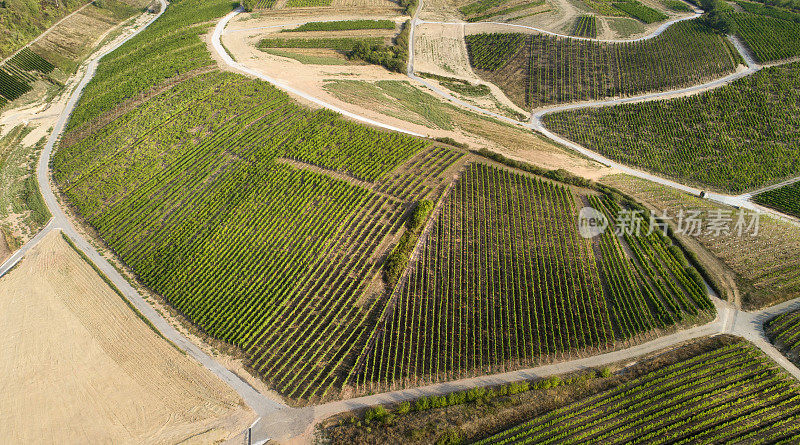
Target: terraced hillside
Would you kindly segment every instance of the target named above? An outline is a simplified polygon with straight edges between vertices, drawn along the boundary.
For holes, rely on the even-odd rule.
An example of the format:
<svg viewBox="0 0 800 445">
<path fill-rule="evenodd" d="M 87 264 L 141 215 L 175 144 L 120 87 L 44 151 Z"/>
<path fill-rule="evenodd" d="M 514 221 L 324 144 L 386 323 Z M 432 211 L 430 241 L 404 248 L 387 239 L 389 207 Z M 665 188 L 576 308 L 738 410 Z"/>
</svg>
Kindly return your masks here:
<svg viewBox="0 0 800 445">
<path fill-rule="evenodd" d="M 497 372 L 538 363 L 578 351 L 608 349 L 620 342 L 683 322 L 696 322 L 713 311 L 698 273 L 688 265 L 682 253 L 658 232 L 617 238 L 612 229 L 590 242 L 580 237 L 577 226 L 578 207 L 590 205 L 605 212 L 613 222 L 623 209 L 615 202 L 586 190 L 575 190 L 547 181 L 481 164 L 470 165 L 444 203 L 406 279 L 392 297 L 392 307 L 373 348 L 358 367 L 360 385 L 377 390 L 398 385 L 469 376 L 490 369 Z"/>
<path fill-rule="evenodd" d="M 157 22 L 103 61 L 76 109 L 52 162 L 53 175 L 66 199 L 143 284 L 161 296 L 204 333 L 237 347 L 252 370 L 283 395 L 301 404 L 369 390 L 368 385 L 408 378 L 441 379 L 478 372 L 478 366 L 513 367 L 533 361 L 563 358 L 580 351 L 613 347 L 619 342 L 645 340 L 659 329 L 706 320 L 714 312 L 696 272 L 666 238 L 655 235 L 621 240 L 609 234 L 593 243 L 576 238 L 576 206 L 592 203 L 613 219 L 622 209 L 614 200 L 586 190 L 574 193 L 562 185 L 480 166 L 486 161 L 466 152 L 402 134 L 384 132 L 348 121 L 331 112 L 306 108 L 268 84 L 217 70 L 202 38 L 212 20 L 229 12 L 230 3 L 183 0 L 171 5 Z M 435 289 L 425 270 L 449 264 L 460 244 L 445 230 L 452 219 L 475 234 L 481 226 L 508 255 L 496 262 L 527 258 L 511 276 L 492 268 L 485 288 L 454 280 L 446 286 L 469 286 L 456 296 L 474 300 L 471 318 L 491 314 L 493 319 L 466 325 L 461 344 L 490 326 L 497 330 L 497 339 L 481 338 L 480 349 L 462 351 L 460 364 L 436 369 L 433 364 L 450 360 L 447 348 L 419 354 L 419 366 L 409 369 L 401 357 L 386 362 L 374 360 L 375 341 L 395 352 L 396 347 L 384 340 L 387 324 L 406 320 L 426 337 L 397 340 L 427 351 L 425 339 L 437 339 L 445 331 L 424 324 L 428 319 L 407 310 Z M 423 228 L 425 269 L 413 269 L 398 289 L 406 293 L 401 301 L 382 279 L 386 258 L 414 246 L 406 233 Z M 433 225 L 405 222 L 419 202 L 437 203 L 453 179 L 469 160 L 474 163 L 455 188 Z M 480 259 L 489 258 L 484 238 L 476 238 L 460 250 L 472 263 L 452 263 L 448 269 L 453 277 L 472 275 Z M 483 215 L 468 212 L 480 201 L 473 193 L 511 193 L 516 183 L 522 208 L 501 199 Z M 443 321 L 467 308 L 454 300 L 438 300 Z M 554 204 L 556 209 L 539 208 L 548 225 L 528 218 L 531 208 Z M 523 224 L 532 237 L 512 240 L 504 236 Z M 510 312 L 528 320 L 538 316 L 537 324 L 510 325 Z M 575 321 L 565 308 L 572 305 L 582 308 Z M 519 294 L 501 296 L 499 283 Z M 490 294 L 493 308 L 476 303 Z M 537 340 L 525 343 L 535 330 L 542 332 Z M 398 370 L 396 374 L 379 376 L 382 369 Z M 557 289 L 559 297 L 540 302 Z M 526 284 L 536 271 L 535 288 Z M 461 221 L 452 213 L 462 207 Z"/>
<path fill-rule="evenodd" d="M 705 185 L 729 192 L 741 192 L 766 185 L 800 173 L 800 154 L 796 149 L 799 142 L 800 116 L 797 85 L 800 80 L 800 62 L 765 69 L 720 88 L 690 97 L 563 112 L 545 116 L 544 123 L 552 130 L 584 146 L 615 160 L 674 178 L 679 181 Z"/>
<path fill-rule="evenodd" d="M 0 12 L 0 23 L 3 31 L 0 35 L 0 60 L 4 59 L 12 54 L 53 24 L 63 17 L 88 3 L 81 0 L 65 0 L 67 1 L 53 3 L 47 2 L 22 1 L 16 2 L 4 2 Z"/>
<path fill-rule="evenodd" d="M 466 36 L 470 62 L 482 78 L 496 84 L 519 106 L 528 109 L 575 101 L 598 100 L 609 97 L 634 95 L 646 92 L 673 89 L 710 80 L 732 72 L 740 62 L 740 57 L 725 39 L 697 21 L 676 23 L 654 39 L 620 43 L 604 43 L 543 35 L 511 34 L 475 34 Z"/>
</svg>

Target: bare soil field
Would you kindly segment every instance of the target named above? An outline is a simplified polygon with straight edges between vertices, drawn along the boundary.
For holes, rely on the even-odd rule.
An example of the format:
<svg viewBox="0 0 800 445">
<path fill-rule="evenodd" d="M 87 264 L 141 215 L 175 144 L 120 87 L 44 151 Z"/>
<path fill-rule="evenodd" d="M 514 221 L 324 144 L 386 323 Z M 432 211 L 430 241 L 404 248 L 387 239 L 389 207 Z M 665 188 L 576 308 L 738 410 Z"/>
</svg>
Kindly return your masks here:
<svg viewBox="0 0 800 445">
<path fill-rule="evenodd" d="M 470 65 L 464 38 L 464 25 L 423 24 L 416 27 L 415 34 L 414 51 L 415 55 L 414 68 L 416 73 L 428 73 L 441 76 L 466 80 L 475 85 L 481 84 L 489 87 L 490 94 L 478 97 L 472 96 L 467 96 L 451 90 L 450 93 L 462 100 L 490 111 L 510 117 L 511 113 L 529 114 L 529 112 L 517 106 L 496 85 L 485 82 L 476 75 Z M 444 85 L 438 85 L 445 90 L 451 89 Z M 430 81 L 436 83 L 435 79 Z"/>
<path fill-rule="evenodd" d="M 470 65 L 464 38 L 464 25 L 421 24 L 416 27 L 414 47 L 415 53 L 414 67 L 416 72 L 425 72 L 439 75 L 456 77 L 475 82 L 480 82 L 480 78 L 474 73 Z"/>
<path fill-rule="evenodd" d="M 223 382 L 176 349 L 151 330 L 76 252 L 54 231 L 29 253 L 17 267 L 0 280 L 0 332 L 6 340 L 0 347 L 0 406 L 8 408 L 0 411 L 0 436 L 12 443 L 50 442 L 79 443 L 212 443 L 228 439 L 247 427 L 256 417 Z"/>
<path fill-rule="evenodd" d="M 288 23 L 299 24 L 310 19 L 306 17 L 287 19 L 258 16 L 258 18 L 233 22 L 221 41 L 239 63 L 314 96 L 330 104 L 371 119 L 432 137 L 449 137 L 469 143 L 471 148 L 485 148 L 499 152 L 509 157 L 551 169 L 563 168 L 573 173 L 593 178 L 598 178 L 613 171 L 553 144 L 528 130 L 485 118 L 457 107 L 421 86 L 411 85 L 407 76 L 390 72 L 376 65 L 313 65 L 266 53 L 256 48 L 256 43 L 267 35 L 274 38 L 276 29 L 262 27 Z M 386 86 L 401 92 L 396 98 L 374 86 L 383 81 L 391 81 Z M 353 16 L 339 15 L 334 17 L 317 16 L 310 20 L 349 20 Z M 467 74 L 463 62 L 466 49 L 462 51 L 461 73 Z M 516 109 L 505 97 L 500 103 Z M 341 88 L 331 88 L 332 83 L 343 84 Z M 218 63 L 221 68 L 228 69 L 223 63 Z M 210 47 L 210 33 L 206 39 Z M 281 37 L 293 33 L 282 33 Z M 493 85 L 492 91 L 498 91 Z"/>
</svg>

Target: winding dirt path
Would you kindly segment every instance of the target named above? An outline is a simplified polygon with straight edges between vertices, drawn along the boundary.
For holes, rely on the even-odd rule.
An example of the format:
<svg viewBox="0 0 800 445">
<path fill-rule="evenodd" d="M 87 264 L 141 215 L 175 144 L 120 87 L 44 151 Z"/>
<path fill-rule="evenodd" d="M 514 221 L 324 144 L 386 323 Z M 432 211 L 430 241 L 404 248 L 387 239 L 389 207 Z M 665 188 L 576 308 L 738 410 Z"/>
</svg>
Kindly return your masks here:
<svg viewBox="0 0 800 445">
<path fill-rule="evenodd" d="M 763 319 L 764 314 L 743 312 L 712 296 L 717 313 L 715 320 L 707 324 L 665 336 L 637 346 L 586 358 L 505 373 L 444 382 L 419 388 L 413 388 L 300 408 L 288 408 L 273 412 L 259 419 L 251 429 L 254 443 L 264 443 L 269 440 L 309 440 L 315 424 L 332 415 L 378 404 L 389 404 L 431 395 L 442 395 L 461 390 L 565 373 L 629 359 L 705 336 L 733 333 L 749 340 L 771 357 L 792 375 L 800 380 L 800 370 L 777 351 L 768 341 L 761 325 L 754 321 Z M 693 194 L 699 194 L 699 190 L 618 164 L 550 132 L 541 123 L 540 116 L 558 109 L 547 110 L 527 123 L 521 123 L 461 101 L 414 75 L 414 33 L 417 24 L 426 23 L 416 18 L 423 6 L 421 2 L 411 23 L 409 57 L 406 75 L 454 103 L 492 117 L 539 131 L 552 139 L 601 162 L 627 173 L 669 186 Z M 228 22 L 242 11 L 237 9 L 217 23 L 212 39 L 213 48 L 224 63 L 235 70 L 268 81 L 280 89 L 357 120 L 404 133 L 416 134 L 376 122 L 326 103 L 310 95 L 235 62 L 222 47 L 221 37 Z M 760 68 L 736 39 L 731 39 L 749 65 L 747 70 L 709 83 L 679 90 L 688 93 L 717 87 L 738 78 L 754 73 Z M 564 107 L 608 106 L 618 103 L 653 100 L 676 94 L 676 90 L 629 98 L 598 102 L 592 105 L 582 104 L 568 105 Z M 708 198 L 731 205 L 751 208 L 749 201 L 740 197 L 709 193 Z M 639 39 L 653 38 L 661 33 L 671 24 L 694 17 L 675 19 L 648 36 Z M 800 298 L 779 306 L 800 305 Z"/>
<path fill-rule="evenodd" d="M 67 120 L 83 89 L 91 79 L 100 59 L 130 39 L 131 35 L 102 54 L 92 59 L 81 82 L 73 93 L 42 153 L 37 172 L 38 181 L 46 203 L 54 217 L 45 229 L 12 258 L 21 258 L 27 250 L 52 229 L 58 228 L 64 231 L 113 282 L 123 293 L 156 327 L 161 333 L 231 386 L 261 417 L 252 428 L 254 444 L 271 439 L 287 439 L 308 433 L 315 423 L 333 414 L 370 405 L 414 399 L 423 395 L 445 394 L 453 391 L 563 373 L 636 357 L 642 354 L 669 347 L 699 337 L 731 332 L 751 340 L 791 374 L 800 379 L 800 370 L 783 357 L 765 338 L 762 321 L 775 312 L 800 307 L 800 298 L 764 311 L 749 313 L 738 310 L 713 297 L 718 315 L 713 322 L 656 339 L 650 342 L 630 348 L 586 358 L 506 373 L 459 380 L 297 409 L 288 408 L 265 397 L 203 352 L 178 332 L 155 311 L 97 250 L 77 232 L 62 210 L 51 187 L 48 167 L 53 148 L 65 126 Z M 420 136 L 415 133 L 383 124 L 337 108 L 314 97 L 238 64 L 223 50 L 220 39 L 227 22 L 242 11 L 234 11 L 218 22 L 213 35 L 213 47 L 223 62 L 233 69 L 262 79 L 288 92 L 362 122 L 390 130 Z M 623 171 L 691 193 L 698 190 L 622 166 Z M 412 43 L 408 68 L 408 76 L 424 84 L 439 94 L 455 102 L 460 102 L 446 93 L 438 91 L 413 74 L 413 47 Z M 737 205 L 748 204 L 747 198 L 713 194 L 710 198 Z M 536 129 L 536 120 L 523 124 L 467 104 L 460 105 L 520 125 Z M 652 100 L 676 93 L 666 92 L 627 100 Z M 154 22 L 166 9 L 166 1 L 162 0 L 161 12 L 147 24 Z M 0 266 L 0 274 L 14 265 L 8 262 Z M 411 30 L 411 43 L 415 25 L 421 22 L 414 16 Z M 582 152 L 587 150 L 574 144 L 566 144 Z M 757 70 L 750 65 L 751 73 Z"/>
</svg>

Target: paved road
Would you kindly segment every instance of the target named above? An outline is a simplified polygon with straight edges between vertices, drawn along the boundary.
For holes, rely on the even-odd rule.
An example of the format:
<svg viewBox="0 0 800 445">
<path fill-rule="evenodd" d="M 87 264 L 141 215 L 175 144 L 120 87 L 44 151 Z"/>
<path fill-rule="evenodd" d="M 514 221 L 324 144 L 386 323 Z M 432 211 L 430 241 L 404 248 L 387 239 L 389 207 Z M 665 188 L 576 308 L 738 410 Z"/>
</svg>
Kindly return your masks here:
<svg viewBox="0 0 800 445">
<path fill-rule="evenodd" d="M 624 360 L 633 359 L 641 355 L 678 344 L 695 338 L 722 333 L 734 333 L 750 340 L 772 357 L 791 374 L 800 378 L 800 370 L 787 360 L 767 341 L 761 324 L 765 318 L 776 312 L 800 307 L 800 298 L 754 314 L 738 311 L 713 297 L 718 314 L 713 322 L 654 340 L 631 348 L 576 360 L 506 373 L 460 380 L 298 409 L 288 408 L 265 397 L 207 355 L 179 333 L 157 313 L 119 273 L 75 229 L 62 210 L 50 185 L 48 167 L 53 148 L 65 126 L 66 122 L 82 91 L 92 77 L 100 58 L 120 46 L 123 41 L 90 62 L 83 79 L 72 95 L 42 153 L 37 172 L 37 176 L 44 199 L 54 217 L 47 227 L 0 268 L 6 270 L 51 229 L 60 229 L 71 238 L 141 312 L 169 339 L 229 384 L 261 417 L 253 428 L 255 442 L 273 438 L 292 437 L 308 430 L 315 422 L 333 414 L 378 403 L 388 403 L 416 398 L 422 395 L 445 394 L 451 391 L 564 373 Z M 226 23 L 240 11 L 234 11 L 217 24 L 213 37 L 213 47 L 228 66 L 267 81 L 288 92 L 357 120 L 387 129 L 420 136 L 415 133 L 382 124 L 340 109 L 234 62 L 220 44 L 220 38 Z M 413 76 L 413 49 L 412 45 L 408 73 Z M 673 182 L 675 188 L 694 192 L 694 190 Z M 166 8 L 166 0 L 160 0 L 162 4 L 161 14 Z"/>
<path fill-rule="evenodd" d="M 512 28 L 518 28 L 530 30 L 543 34 L 558 37 L 563 37 L 578 40 L 583 40 L 604 43 L 633 42 L 648 40 L 656 37 L 660 35 L 671 26 L 676 23 L 697 18 L 702 14 L 698 9 L 693 15 L 681 17 L 667 21 L 662 24 L 651 33 L 642 37 L 631 39 L 611 39 L 605 40 L 574 36 L 561 34 L 530 26 L 498 22 L 490 22 L 486 21 L 476 22 L 455 22 L 433 21 L 417 20 L 417 24 L 460 25 L 469 26 L 492 25 L 502 26 Z M 421 8 L 417 7 L 417 14 Z"/>
<path fill-rule="evenodd" d="M 745 338 L 764 352 L 791 375 L 800 380 L 800 370 L 776 349 L 768 340 L 763 331 L 763 323 L 773 312 L 777 313 L 793 308 L 800 308 L 800 298 L 763 311 L 748 313 L 737 310 L 727 303 L 712 297 L 717 313 L 716 319 L 709 323 L 655 339 L 633 347 L 589 357 L 504 373 L 462 379 L 334 402 L 302 408 L 289 408 L 262 419 L 253 430 L 254 437 L 262 439 L 269 438 L 284 440 L 309 434 L 314 425 L 333 415 L 381 404 L 390 404 L 413 400 L 423 396 L 443 395 L 478 387 L 492 386 L 597 368 L 609 364 L 630 360 L 702 337 L 724 334 L 732 334 Z"/>
<path fill-rule="evenodd" d="M 750 314 L 738 310 L 712 296 L 717 312 L 717 318 L 711 323 L 665 336 L 634 347 L 586 358 L 500 374 L 465 379 L 340 401 L 302 408 L 288 408 L 260 418 L 253 428 L 253 437 L 257 443 L 272 439 L 288 439 L 309 433 L 316 423 L 332 415 L 377 404 L 386 404 L 415 399 L 427 395 L 442 395 L 455 391 L 571 372 L 630 359 L 701 337 L 726 333 L 733 333 L 751 341 L 791 374 L 800 379 L 800 370 L 785 358 L 768 341 L 759 322 L 767 315 L 762 313 Z M 212 43 L 217 53 L 228 65 L 253 76 L 267 80 L 278 87 L 336 111 L 340 110 L 294 89 L 283 83 L 235 63 L 221 46 L 220 39 L 226 25 L 239 11 L 227 15 L 216 27 Z M 709 83 L 676 91 L 651 94 L 632 98 L 613 100 L 623 103 L 656 99 L 677 94 L 685 94 L 719 86 L 752 73 L 760 69 L 736 39 L 731 39 L 742 54 L 748 66 L 747 70 Z M 442 96 L 462 106 L 511 123 L 521 123 L 463 102 L 414 75 L 414 36 L 416 25 L 422 23 L 416 16 L 411 21 L 409 57 L 407 75 Z M 630 174 L 648 179 L 693 194 L 699 194 L 700 190 L 639 171 L 603 158 L 604 163 Z M 526 124 L 527 127 L 541 131 L 547 136 L 586 155 L 597 159 L 598 154 L 557 136 L 546 129 L 541 123 L 540 117 Z M 708 194 L 709 198 L 731 205 L 752 209 L 752 204 L 740 197 L 715 194 Z M 800 306 L 799 299 L 779 306 L 776 310 Z M 365 121 L 363 117 L 348 112 L 343 114 L 358 120 Z M 604 102 L 582 106 L 607 106 Z M 656 31 L 658 36 L 666 26 Z M 421 1 L 416 14 L 422 9 Z"/>
<path fill-rule="evenodd" d="M 420 137 L 424 137 L 424 135 L 401 128 L 389 125 L 349 112 L 309 94 L 293 87 L 280 80 L 265 75 L 255 70 L 246 67 L 233 60 L 222 45 L 221 40 L 225 28 L 230 20 L 245 10 L 241 7 L 227 15 L 217 23 L 212 36 L 212 45 L 215 51 L 225 64 L 234 69 L 248 75 L 265 81 L 291 94 L 306 100 L 327 109 L 334 111 L 350 118 L 376 127 Z"/>
<path fill-rule="evenodd" d="M 166 0 L 161 0 L 161 11 L 145 25 L 110 48 L 90 60 L 82 80 L 73 92 L 42 151 L 37 170 L 37 179 L 45 202 L 53 217 L 49 225 L 15 255 L 16 261 L 51 230 L 59 229 L 68 236 L 113 283 L 138 310 L 167 338 L 231 386 L 254 411 L 260 415 L 284 408 L 285 405 L 274 402 L 257 391 L 233 373 L 222 366 L 176 330 L 149 304 L 141 296 L 94 247 L 78 233 L 61 208 L 49 180 L 49 165 L 53 149 L 64 129 L 69 117 L 84 89 L 94 75 L 100 59 L 116 49 L 154 22 L 167 8 Z"/>
</svg>

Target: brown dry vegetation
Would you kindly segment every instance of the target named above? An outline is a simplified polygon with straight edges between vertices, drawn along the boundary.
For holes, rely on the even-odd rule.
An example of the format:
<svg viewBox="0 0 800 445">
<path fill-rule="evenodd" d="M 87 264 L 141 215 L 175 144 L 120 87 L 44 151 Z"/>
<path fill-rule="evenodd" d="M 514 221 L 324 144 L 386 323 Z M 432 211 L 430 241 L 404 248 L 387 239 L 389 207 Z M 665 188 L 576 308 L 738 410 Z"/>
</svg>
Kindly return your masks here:
<svg viewBox="0 0 800 445">
<path fill-rule="evenodd" d="M 435 137 L 451 137 L 459 141 L 467 142 L 471 148 L 486 148 L 516 160 L 530 163 L 548 169 L 565 169 L 573 173 L 592 179 L 596 179 L 612 171 L 611 170 L 575 154 L 554 144 L 529 130 L 500 122 L 456 107 L 439 99 L 424 88 L 417 88 L 403 81 L 404 86 L 419 96 L 414 98 L 407 92 L 408 101 L 420 106 L 424 111 L 413 112 L 410 103 L 405 103 L 385 94 L 380 94 L 372 84 L 348 81 L 339 85 L 346 85 L 340 88 L 328 87 L 326 92 L 338 99 L 335 103 L 358 113 L 373 117 L 379 112 L 378 120 L 387 121 L 383 116 L 394 117 L 388 123 L 423 132 Z M 400 82 L 396 82 L 394 86 L 400 88 Z"/>
<path fill-rule="evenodd" d="M 131 6 L 124 15 L 120 10 L 116 14 L 110 10 L 93 5 L 88 6 L 51 29 L 38 41 L 31 46 L 32 50 L 66 72 L 71 72 L 84 58 L 88 56 L 103 37 L 120 23 L 134 14 L 141 5 L 142 1 L 128 1 Z"/>
<path fill-rule="evenodd" d="M 233 391 L 215 376 L 161 338 L 134 314 L 126 304 L 64 240 L 59 232 L 54 231 L 35 247 L 17 267 L 0 280 L 0 333 L 5 340 L 0 348 L 0 405 L 8 409 L 0 410 L 0 436 L 13 443 L 49 442 L 82 443 L 175 443 L 180 442 L 209 443 L 230 438 L 248 426 L 254 416 Z"/>
<path fill-rule="evenodd" d="M 716 237 L 706 234 L 693 238 L 705 251 L 700 252 L 701 256 L 711 256 L 717 260 L 716 274 L 724 287 L 731 288 L 731 274 L 741 296 L 741 305 L 746 309 L 759 308 L 800 297 L 800 227 L 762 214 L 758 236 L 753 237 L 746 234 L 740 238 L 737 233 Z M 606 176 L 602 181 L 625 192 L 659 213 L 665 209 L 669 215 L 676 216 L 679 210 L 696 209 L 710 212 L 717 209 L 731 211 L 736 219 L 736 209 L 698 198 L 658 184 L 625 175 Z M 737 295 L 732 295 L 731 300 L 738 303 Z"/>
</svg>

